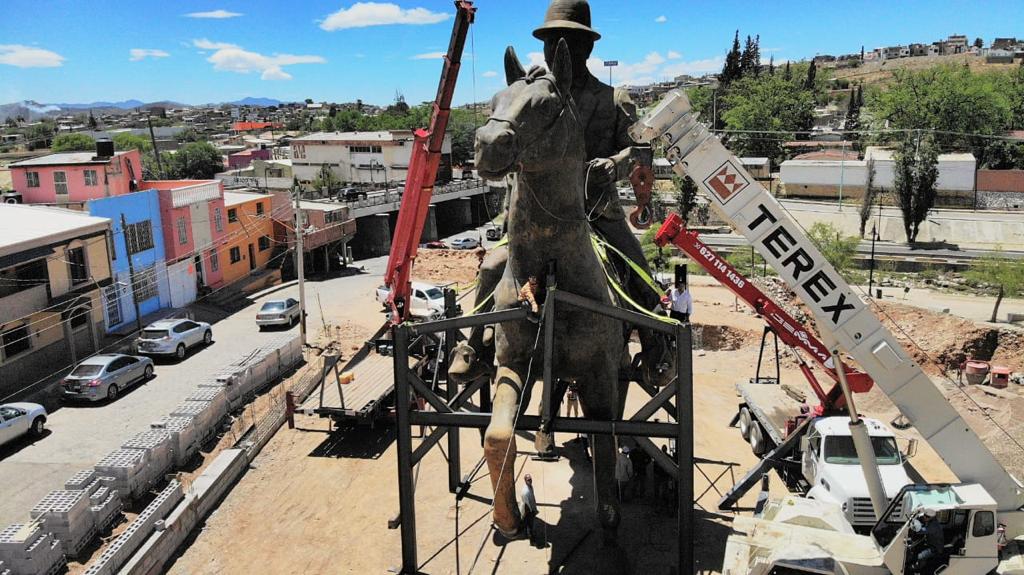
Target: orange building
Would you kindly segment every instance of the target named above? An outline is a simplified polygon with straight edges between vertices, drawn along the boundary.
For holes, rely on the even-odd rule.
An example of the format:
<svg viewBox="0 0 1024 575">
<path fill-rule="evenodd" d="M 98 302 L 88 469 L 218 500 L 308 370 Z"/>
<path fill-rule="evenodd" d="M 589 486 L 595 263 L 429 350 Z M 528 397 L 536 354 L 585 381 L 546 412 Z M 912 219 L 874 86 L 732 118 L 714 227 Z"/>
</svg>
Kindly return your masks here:
<svg viewBox="0 0 1024 575">
<path fill-rule="evenodd" d="M 257 270 L 263 269 L 271 258 L 274 245 L 271 195 L 254 193 L 225 191 L 224 196 L 227 224 L 225 240 L 219 250 L 219 260 L 224 282 L 229 285 Z"/>
</svg>

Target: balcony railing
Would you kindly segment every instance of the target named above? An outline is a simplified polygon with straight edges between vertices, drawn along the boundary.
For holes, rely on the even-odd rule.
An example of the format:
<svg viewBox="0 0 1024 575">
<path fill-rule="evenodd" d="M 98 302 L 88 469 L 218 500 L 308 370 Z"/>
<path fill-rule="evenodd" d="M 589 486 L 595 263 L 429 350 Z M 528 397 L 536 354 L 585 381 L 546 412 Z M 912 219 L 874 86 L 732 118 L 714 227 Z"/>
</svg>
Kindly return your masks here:
<svg viewBox="0 0 1024 575">
<path fill-rule="evenodd" d="M 303 239 L 304 252 L 335 242 L 344 238 L 354 236 L 356 229 L 356 221 L 353 219 L 348 221 L 334 223 L 324 228 L 316 230 L 312 232 L 304 232 Z"/>
<path fill-rule="evenodd" d="M 0 324 L 19 318 L 27 316 L 39 310 L 46 308 L 49 300 L 48 285 L 44 283 L 0 298 Z"/>
<path fill-rule="evenodd" d="M 177 208 L 204 201 L 212 200 L 221 197 L 220 184 L 216 182 L 206 182 L 204 183 L 177 188 L 172 191 L 172 203 L 173 207 Z"/>
</svg>

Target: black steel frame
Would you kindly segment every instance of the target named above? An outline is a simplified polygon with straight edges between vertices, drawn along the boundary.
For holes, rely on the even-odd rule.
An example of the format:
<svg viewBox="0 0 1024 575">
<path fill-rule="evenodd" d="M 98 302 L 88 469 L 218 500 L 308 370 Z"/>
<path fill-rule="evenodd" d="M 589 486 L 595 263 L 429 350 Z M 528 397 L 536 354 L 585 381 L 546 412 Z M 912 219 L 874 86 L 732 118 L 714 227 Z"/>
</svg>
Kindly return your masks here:
<svg viewBox="0 0 1024 575">
<path fill-rule="evenodd" d="M 678 482 L 678 493 L 679 573 L 694 573 L 693 536 L 694 515 L 693 450 L 693 418 L 692 345 L 690 324 L 670 324 L 636 312 L 612 306 L 557 289 L 549 281 L 543 311 L 543 392 L 540 416 L 520 414 L 515 431 L 548 431 L 629 436 Z M 552 352 L 554 341 L 553 321 L 555 304 L 574 307 L 674 336 L 676 341 L 676 378 L 662 389 L 640 383 L 652 399 L 627 419 L 611 421 L 559 417 L 553 395 Z M 446 319 L 416 324 L 404 323 L 393 327 L 398 479 L 402 552 L 401 575 L 420 574 L 417 554 L 414 467 L 444 436 L 448 437 L 447 453 L 449 490 L 454 494 L 460 485 L 460 450 L 458 433 L 451 429 L 470 428 L 485 429 L 490 422 L 488 378 L 482 376 L 460 390 L 446 381 L 446 394 L 442 397 L 409 368 L 409 343 L 417 337 L 444 332 L 444 349 L 446 359 L 461 329 L 526 319 L 529 313 L 524 307 L 461 317 L 448 313 Z M 674 460 L 655 445 L 649 438 L 675 439 L 676 452 Z M 414 425 L 436 428 L 414 448 L 412 430 Z M 647 420 L 662 408 L 677 420 L 674 424 Z M 410 397 L 411 392 L 424 399 L 434 411 L 414 410 Z M 479 390 L 481 394 L 481 412 L 469 411 L 463 407 Z M 532 382 L 524 382 L 525 394 Z M 438 361 L 439 370 L 447 363 Z"/>
</svg>

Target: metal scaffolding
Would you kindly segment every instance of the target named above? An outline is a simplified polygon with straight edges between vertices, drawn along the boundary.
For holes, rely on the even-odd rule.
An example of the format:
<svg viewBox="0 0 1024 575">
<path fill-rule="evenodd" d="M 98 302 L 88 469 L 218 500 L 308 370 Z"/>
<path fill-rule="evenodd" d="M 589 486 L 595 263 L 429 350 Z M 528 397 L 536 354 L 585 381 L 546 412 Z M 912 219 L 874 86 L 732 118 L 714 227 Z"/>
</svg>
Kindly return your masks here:
<svg viewBox="0 0 1024 575">
<path fill-rule="evenodd" d="M 540 416 L 520 414 L 515 431 L 539 431 L 629 436 L 677 481 L 679 573 L 692 573 L 694 563 L 692 542 L 694 515 L 693 452 L 692 373 L 691 332 L 689 324 L 673 324 L 556 289 L 550 281 L 543 311 L 543 391 Z M 420 574 L 417 553 L 416 520 L 413 471 L 418 462 L 447 435 L 447 452 L 449 489 L 453 494 L 460 488 L 460 452 L 458 428 L 486 429 L 490 422 L 489 378 L 481 377 L 460 389 L 445 378 L 445 394 L 440 395 L 409 366 L 410 342 L 427 335 L 442 333 L 442 358 L 447 358 L 462 329 L 527 319 L 530 310 L 519 308 L 454 318 L 454 305 L 449 305 L 445 319 L 417 324 L 403 323 L 392 327 L 397 429 L 398 469 L 402 555 L 401 575 Z M 572 306 L 674 337 L 676 342 L 676 377 L 662 389 L 639 383 L 652 398 L 631 416 L 613 421 L 558 417 L 558 403 L 553 396 L 555 385 L 552 361 L 554 342 L 553 318 L 556 305 Z M 649 438 L 675 439 L 676 451 L 674 460 L 655 445 Z M 411 426 L 424 426 L 434 428 L 414 449 Z M 661 408 L 677 419 L 675 423 L 648 421 Z M 479 391 L 481 395 L 480 412 L 469 411 L 464 406 Z M 411 392 L 421 399 L 432 411 L 412 409 Z M 436 371 L 447 373 L 446 363 L 437 361 Z M 528 395 L 532 382 L 524 382 L 523 394 Z"/>
</svg>

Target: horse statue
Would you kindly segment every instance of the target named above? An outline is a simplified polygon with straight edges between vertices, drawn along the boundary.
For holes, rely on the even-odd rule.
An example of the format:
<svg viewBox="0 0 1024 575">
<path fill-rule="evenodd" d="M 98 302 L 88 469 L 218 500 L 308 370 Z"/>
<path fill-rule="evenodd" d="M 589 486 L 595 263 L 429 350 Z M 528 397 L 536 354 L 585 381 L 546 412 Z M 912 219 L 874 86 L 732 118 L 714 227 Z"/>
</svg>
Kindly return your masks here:
<svg viewBox="0 0 1024 575">
<path fill-rule="evenodd" d="M 511 192 L 508 216 L 508 260 L 493 297 L 495 310 L 519 307 L 520 288 L 532 275 L 544 280 L 553 261 L 556 288 L 612 306 L 612 300 L 602 264 L 592 248 L 589 223 L 584 209 L 584 139 L 575 104 L 570 96 L 572 66 L 565 40 L 559 43 L 551 72 L 535 66 L 527 73 L 510 46 L 505 53 L 505 70 L 508 87 L 493 97 L 491 117 L 476 132 L 475 164 L 480 175 L 488 179 L 499 179 L 515 171 L 518 183 Z M 525 320 L 498 324 L 494 331 L 495 363 L 492 416 L 484 438 L 484 450 L 494 492 L 493 522 L 506 537 L 515 537 L 520 529 L 520 514 L 516 504 L 515 475 L 516 440 L 514 427 L 523 390 L 541 375 L 544 349 L 537 347 L 540 324 Z M 620 413 L 618 374 L 625 353 L 624 322 L 563 304 L 555 308 L 554 323 L 553 378 L 576 381 L 584 415 L 589 419 L 612 420 Z M 615 439 L 609 435 L 595 435 L 592 444 L 598 519 L 607 541 L 613 539 L 620 519 L 614 473 L 616 453 Z M 544 302 L 543 286 L 538 297 Z"/>
</svg>

